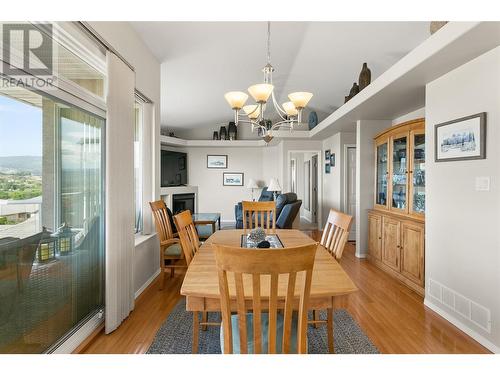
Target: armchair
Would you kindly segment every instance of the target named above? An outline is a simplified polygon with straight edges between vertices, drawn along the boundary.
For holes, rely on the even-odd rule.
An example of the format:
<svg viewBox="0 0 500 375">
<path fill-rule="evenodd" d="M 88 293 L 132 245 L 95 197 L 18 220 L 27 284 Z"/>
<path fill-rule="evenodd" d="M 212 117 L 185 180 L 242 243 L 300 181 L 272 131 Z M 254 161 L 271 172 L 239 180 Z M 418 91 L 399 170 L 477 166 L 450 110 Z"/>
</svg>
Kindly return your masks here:
<svg viewBox="0 0 500 375">
<path fill-rule="evenodd" d="M 299 212 L 302 202 L 301 200 L 297 200 L 297 195 L 294 193 L 285 193 L 279 195 L 276 200 L 276 227 L 280 229 L 292 229 L 293 223 Z M 243 229 L 243 214 L 241 201 L 235 207 L 235 211 L 236 229 Z M 259 202 L 260 201 L 273 201 L 273 196 L 272 192 L 267 191 L 267 187 L 263 189 Z"/>
</svg>

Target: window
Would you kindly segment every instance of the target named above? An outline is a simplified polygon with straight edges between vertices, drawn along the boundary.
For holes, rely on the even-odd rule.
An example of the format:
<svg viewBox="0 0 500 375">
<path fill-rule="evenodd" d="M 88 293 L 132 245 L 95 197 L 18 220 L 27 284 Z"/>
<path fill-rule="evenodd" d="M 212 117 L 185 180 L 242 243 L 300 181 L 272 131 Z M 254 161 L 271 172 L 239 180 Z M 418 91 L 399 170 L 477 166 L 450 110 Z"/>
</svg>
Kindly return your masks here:
<svg viewBox="0 0 500 375">
<path fill-rule="evenodd" d="M 143 208 L 142 180 L 143 182 L 142 173 L 143 168 L 142 145 L 143 125 L 144 105 L 142 101 L 136 100 L 134 109 L 135 111 L 134 145 L 134 176 L 135 198 L 135 233 L 137 234 L 142 233 L 143 229 Z"/>
<path fill-rule="evenodd" d="M 40 85 L 29 91 L 30 85 L 49 82 L 49 78 L 40 78 L 34 70 L 26 69 L 19 59 L 28 43 L 19 37 L 24 33 L 10 32 L 0 37 L 0 49 L 11 53 L 0 56 L 4 77 L 11 78 L 13 67 L 22 68 L 21 78 L 26 78 L 25 84 L 11 84 L 10 80 L 1 81 L 0 90 L 0 353 L 38 353 L 50 350 L 60 340 L 102 309 L 104 302 L 104 149 L 105 114 L 104 110 L 105 64 L 104 55 L 83 54 L 77 41 L 68 34 L 50 33 L 50 24 L 23 25 L 0 23 L 0 31 L 27 26 L 41 28 L 40 38 L 53 37 L 54 49 L 49 44 L 35 54 L 39 62 L 44 61 L 50 52 L 54 65 L 53 73 L 47 75 L 57 78 L 54 85 Z"/>
<path fill-rule="evenodd" d="M 0 89 L 0 323 L 0 352 L 33 353 L 45 351 L 88 316 L 102 307 L 104 302 L 104 265 L 103 136 L 105 120 L 66 103 L 19 88 L 14 90 Z"/>
</svg>

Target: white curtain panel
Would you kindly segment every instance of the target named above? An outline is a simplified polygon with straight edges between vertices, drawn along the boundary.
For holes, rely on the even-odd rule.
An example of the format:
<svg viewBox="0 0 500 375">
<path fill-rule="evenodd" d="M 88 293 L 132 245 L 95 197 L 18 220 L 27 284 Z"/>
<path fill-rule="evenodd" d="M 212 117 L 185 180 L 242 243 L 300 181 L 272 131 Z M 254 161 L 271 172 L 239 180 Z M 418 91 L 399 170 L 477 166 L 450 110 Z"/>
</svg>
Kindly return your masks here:
<svg viewBox="0 0 500 375">
<path fill-rule="evenodd" d="M 106 200 L 106 277 L 105 322 L 105 332 L 109 333 L 116 329 L 127 316 L 134 307 L 133 272 L 134 230 L 135 213 L 134 206 L 134 129 L 135 73 L 115 55 L 108 51 L 107 56 L 108 78 L 106 138 L 106 188 L 105 192 Z"/>
</svg>

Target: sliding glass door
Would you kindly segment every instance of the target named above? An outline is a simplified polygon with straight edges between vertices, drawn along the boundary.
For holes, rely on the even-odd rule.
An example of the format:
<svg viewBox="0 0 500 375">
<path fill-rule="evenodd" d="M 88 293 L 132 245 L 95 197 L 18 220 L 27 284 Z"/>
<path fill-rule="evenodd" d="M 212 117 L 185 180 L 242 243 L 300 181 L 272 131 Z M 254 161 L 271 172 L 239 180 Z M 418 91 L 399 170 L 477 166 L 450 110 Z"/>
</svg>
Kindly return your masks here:
<svg viewBox="0 0 500 375">
<path fill-rule="evenodd" d="M 40 353 L 48 350 L 67 334 L 103 306 L 104 300 L 104 208 L 103 191 L 104 155 L 103 148 L 105 120 L 69 104 L 17 87 L 0 89 L 0 353 Z"/>
</svg>

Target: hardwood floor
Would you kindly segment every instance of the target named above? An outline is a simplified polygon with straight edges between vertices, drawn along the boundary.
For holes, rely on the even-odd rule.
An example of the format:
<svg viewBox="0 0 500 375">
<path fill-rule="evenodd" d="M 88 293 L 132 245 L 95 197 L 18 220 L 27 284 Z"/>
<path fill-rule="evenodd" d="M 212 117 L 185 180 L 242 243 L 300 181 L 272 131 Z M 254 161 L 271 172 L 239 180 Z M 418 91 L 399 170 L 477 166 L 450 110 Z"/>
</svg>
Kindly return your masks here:
<svg viewBox="0 0 500 375">
<path fill-rule="evenodd" d="M 355 257 L 353 244 L 348 243 L 340 263 L 359 288 L 359 292 L 348 296 L 347 309 L 363 330 L 382 353 L 490 353 L 485 348 L 423 305 L 423 299 L 408 288 L 366 261 Z M 181 272 L 176 271 L 176 277 L 168 280 L 164 291 L 158 291 L 160 278 L 156 279 L 136 301 L 136 308 L 118 330 L 106 336 L 102 330 L 82 353 L 142 353 L 146 352 L 159 328 L 180 298 L 179 292 L 183 277 Z M 304 231 L 317 241 L 320 237 L 320 231 Z"/>
</svg>

